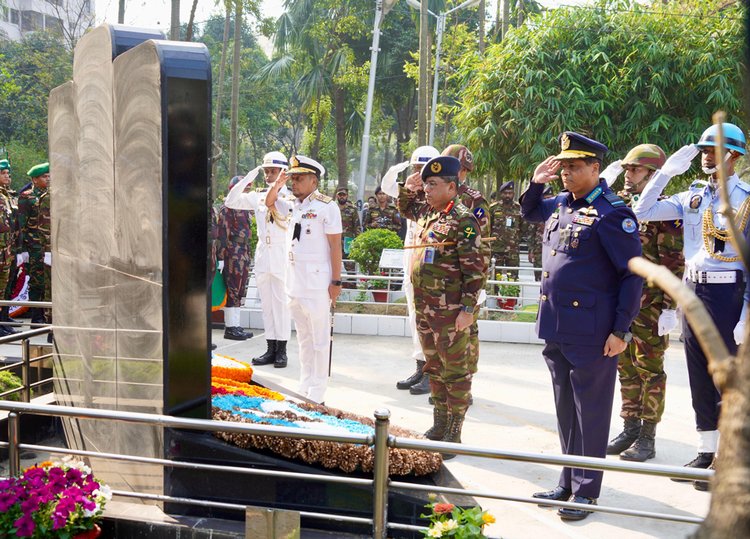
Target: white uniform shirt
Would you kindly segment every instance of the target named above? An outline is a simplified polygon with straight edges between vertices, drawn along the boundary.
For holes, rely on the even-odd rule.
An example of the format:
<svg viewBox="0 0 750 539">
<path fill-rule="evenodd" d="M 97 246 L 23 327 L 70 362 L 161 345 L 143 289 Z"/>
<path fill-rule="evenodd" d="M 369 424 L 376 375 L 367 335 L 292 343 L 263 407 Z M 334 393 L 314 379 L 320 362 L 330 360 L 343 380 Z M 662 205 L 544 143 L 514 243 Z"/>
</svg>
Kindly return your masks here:
<svg viewBox="0 0 750 539">
<path fill-rule="evenodd" d="M 284 278 L 287 261 L 287 240 L 291 209 L 284 213 L 276 211 L 271 212 L 264 202 L 269 188 L 260 189 L 246 194 L 245 189 L 253 179 L 249 173 L 245 178 L 236 184 L 225 200 L 225 206 L 232 209 L 247 210 L 254 210 L 258 237 L 255 254 L 255 266 L 254 270 L 256 275 L 269 273 Z M 279 199 L 291 200 L 292 196 L 290 191 L 284 186 L 279 190 Z"/>
<path fill-rule="evenodd" d="M 290 244 L 289 257 L 290 271 L 287 272 L 287 293 L 292 297 L 316 297 L 327 296 L 332 274 L 330 246 L 326 235 L 342 233 L 341 213 L 336 202 L 316 190 L 302 201 L 295 199 L 291 201 L 278 199 L 275 205 L 278 212 L 285 215 L 292 209 L 292 216 L 288 231 Z"/>
</svg>

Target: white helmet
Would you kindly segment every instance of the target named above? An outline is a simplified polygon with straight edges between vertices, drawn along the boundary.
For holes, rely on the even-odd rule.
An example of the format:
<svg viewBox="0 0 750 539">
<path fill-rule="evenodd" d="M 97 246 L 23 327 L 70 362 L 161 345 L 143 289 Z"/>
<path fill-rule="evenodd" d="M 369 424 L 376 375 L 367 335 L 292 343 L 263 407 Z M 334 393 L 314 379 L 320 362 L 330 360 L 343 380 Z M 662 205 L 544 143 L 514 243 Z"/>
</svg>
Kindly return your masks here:
<svg viewBox="0 0 750 539">
<path fill-rule="evenodd" d="M 263 159 L 262 168 L 280 168 L 283 170 L 287 170 L 289 165 L 287 159 L 281 152 L 277 151 L 273 151 L 264 155 Z"/>
<path fill-rule="evenodd" d="M 431 146 L 421 146 L 414 150 L 411 156 L 410 163 L 412 165 L 423 165 L 428 162 L 432 158 L 440 156 L 440 152 L 435 148 Z"/>
</svg>

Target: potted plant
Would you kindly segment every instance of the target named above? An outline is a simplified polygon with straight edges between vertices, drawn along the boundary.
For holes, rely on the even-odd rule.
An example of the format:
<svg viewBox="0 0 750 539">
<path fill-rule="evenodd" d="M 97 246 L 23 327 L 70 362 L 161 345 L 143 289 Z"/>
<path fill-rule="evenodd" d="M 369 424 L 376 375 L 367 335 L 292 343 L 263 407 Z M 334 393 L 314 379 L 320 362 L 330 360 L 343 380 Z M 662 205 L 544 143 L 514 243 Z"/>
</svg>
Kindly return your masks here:
<svg viewBox="0 0 750 539">
<path fill-rule="evenodd" d="M 385 279 L 369 279 L 367 282 L 367 288 L 372 291 L 373 299 L 377 302 L 388 302 L 388 291 L 384 290 L 388 288 L 389 281 Z"/>
<path fill-rule="evenodd" d="M 497 285 L 498 291 L 497 305 L 499 309 L 509 310 L 513 310 L 517 303 L 517 299 L 520 295 L 520 286 L 513 284 L 502 284 Z M 496 280 L 505 281 L 516 281 L 507 274 L 503 273 L 498 273 L 496 276 Z"/>
<path fill-rule="evenodd" d="M 65 457 L 62 462 L 44 462 L 26 469 L 20 477 L 13 477 L 0 480 L 0 537 L 17 537 L 75 539 L 94 539 L 102 532 L 98 524 L 101 520 L 104 506 L 112 495 L 108 486 L 102 484 L 95 479 L 90 468 L 83 463 Z"/>
<path fill-rule="evenodd" d="M 379 229 L 371 229 L 358 236 L 352 241 L 349 254 L 349 258 L 358 263 L 361 272 L 367 275 L 376 275 L 379 271 L 379 262 L 383 249 L 402 249 L 404 244 L 395 232 L 389 230 Z"/>
</svg>

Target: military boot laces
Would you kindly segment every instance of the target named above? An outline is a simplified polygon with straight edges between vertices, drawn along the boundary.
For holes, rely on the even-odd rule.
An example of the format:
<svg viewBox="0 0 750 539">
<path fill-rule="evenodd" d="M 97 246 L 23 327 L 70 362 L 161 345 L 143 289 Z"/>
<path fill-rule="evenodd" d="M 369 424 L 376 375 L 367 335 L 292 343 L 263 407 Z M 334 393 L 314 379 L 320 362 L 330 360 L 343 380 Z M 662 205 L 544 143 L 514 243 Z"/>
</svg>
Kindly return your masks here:
<svg viewBox="0 0 750 539">
<path fill-rule="evenodd" d="M 271 363 L 275 363 L 277 340 L 267 340 L 267 351 L 259 357 L 252 360 L 252 365 L 266 365 Z"/>
<path fill-rule="evenodd" d="M 620 458 L 624 460 L 642 462 L 655 457 L 655 437 L 656 423 L 648 421 L 644 421 L 641 427 L 640 432 L 638 437 L 631 447 L 620 453 Z"/>
<path fill-rule="evenodd" d="M 607 447 L 606 454 L 611 455 L 619 454 L 628 448 L 635 442 L 639 435 L 641 427 L 641 421 L 637 418 L 624 418 L 624 430 L 609 442 Z"/>
<path fill-rule="evenodd" d="M 463 416 L 450 415 L 449 420 L 448 428 L 446 429 L 446 433 L 442 440 L 444 442 L 461 443 L 461 431 L 464 420 Z M 448 460 L 453 458 L 457 455 L 453 453 L 443 453 L 443 460 Z"/>
<path fill-rule="evenodd" d="M 447 410 L 440 410 L 434 407 L 433 412 L 433 426 L 425 432 L 424 436 L 431 440 L 442 440 L 446 433 L 448 425 L 448 414 Z"/>
<path fill-rule="evenodd" d="M 276 350 L 274 364 L 274 368 L 286 368 L 288 360 L 286 349 L 287 341 L 276 341 Z"/>
<path fill-rule="evenodd" d="M 396 385 L 397 389 L 404 390 L 408 389 L 412 386 L 422 381 L 423 375 L 422 369 L 426 361 L 418 360 L 416 362 L 416 368 L 415 372 L 411 374 L 408 378 L 398 381 Z"/>
</svg>

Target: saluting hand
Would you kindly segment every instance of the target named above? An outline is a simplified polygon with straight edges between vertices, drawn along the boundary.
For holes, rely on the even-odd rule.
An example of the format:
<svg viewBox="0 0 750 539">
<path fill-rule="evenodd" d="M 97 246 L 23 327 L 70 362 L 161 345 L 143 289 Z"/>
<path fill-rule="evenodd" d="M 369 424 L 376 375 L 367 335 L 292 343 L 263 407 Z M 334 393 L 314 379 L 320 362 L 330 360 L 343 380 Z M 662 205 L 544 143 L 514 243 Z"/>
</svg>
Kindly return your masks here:
<svg viewBox="0 0 750 539">
<path fill-rule="evenodd" d="M 554 156 L 550 156 L 537 166 L 532 177 L 532 182 L 545 184 L 560 178 L 556 173 L 560 167 L 560 161 Z"/>
<path fill-rule="evenodd" d="M 604 356 L 614 357 L 618 355 L 624 351 L 627 347 L 627 343 L 623 340 L 612 334 L 610 334 L 607 339 L 604 346 Z"/>
<path fill-rule="evenodd" d="M 406 189 L 413 192 L 423 190 L 423 183 L 420 172 L 416 172 L 409 175 L 406 180 L 404 185 Z"/>
</svg>

